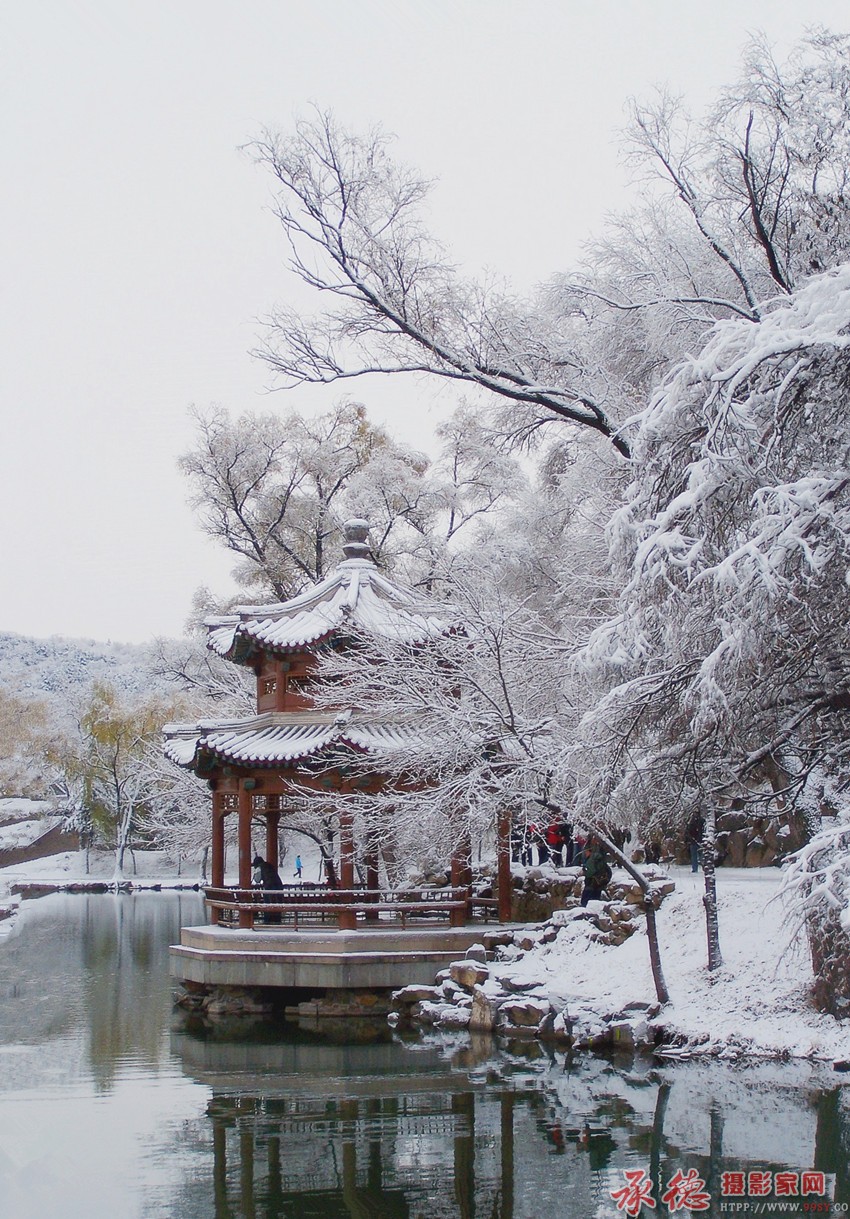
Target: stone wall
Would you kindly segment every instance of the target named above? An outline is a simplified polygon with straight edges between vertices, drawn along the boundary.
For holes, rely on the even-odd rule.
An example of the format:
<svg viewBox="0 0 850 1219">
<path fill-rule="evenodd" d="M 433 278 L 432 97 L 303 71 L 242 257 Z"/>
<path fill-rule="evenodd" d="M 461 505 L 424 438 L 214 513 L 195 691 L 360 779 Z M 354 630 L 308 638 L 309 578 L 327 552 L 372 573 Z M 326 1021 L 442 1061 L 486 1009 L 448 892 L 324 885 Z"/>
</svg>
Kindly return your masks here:
<svg viewBox="0 0 850 1219">
<path fill-rule="evenodd" d="M 66 831 L 59 825 L 55 825 L 28 844 L 0 851 L 0 867 L 19 866 L 24 863 L 65 852 L 78 851 L 80 847 L 79 834 L 74 831 Z"/>
<path fill-rule="evenodd" d="M 546 873 L 532 866 L 523 873 L 512 874 L 511 922 L 534 923 L 547 921 L 555 911 L 568 909 L 579 904 L 584 882 L 580 868 L 560 869 L 556 874 Z M 644 903 L 641 888 L 622 872 L 618 872 L 605 891 L 606 900 L 638 909 Z M 668 893 L 673 891 L 675 885 L 659 870 L 650 866 L 642 869 L 644 874 L 652 883 L 654 900 L 656 904 Z"/>
<path fill-rule="evenodd" d="M 771 816 L 758 817 L 747 811 L 731 809 L 717 816 L 717 866 L 744 867 L 763 867 L 772 866 L 804 845 L 805 833 L 802 821 L 795 815 L 782 813 Z M 661 844 L 662 858 L 684 864 L 689 863 L 689 852 L 683 839 L 670 837 Z"/>
</svg>

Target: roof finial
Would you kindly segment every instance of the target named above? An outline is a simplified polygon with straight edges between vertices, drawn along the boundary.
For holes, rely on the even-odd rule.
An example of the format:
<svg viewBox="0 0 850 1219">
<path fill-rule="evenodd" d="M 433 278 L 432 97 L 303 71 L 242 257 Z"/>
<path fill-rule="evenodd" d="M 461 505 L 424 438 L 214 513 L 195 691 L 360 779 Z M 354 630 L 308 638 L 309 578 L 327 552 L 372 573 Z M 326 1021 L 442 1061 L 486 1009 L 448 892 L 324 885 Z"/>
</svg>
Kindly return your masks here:
<svg viewBox="0 0 850 1219">
<path fill-rule="evenodd" d="M 354 518 L 346 521 L 343 525 L 345 540 L 343 551 L 346 559 L 371 559 L 371 550 L 368 542 L 369 522 L 360 518 Z"/>
</svg>

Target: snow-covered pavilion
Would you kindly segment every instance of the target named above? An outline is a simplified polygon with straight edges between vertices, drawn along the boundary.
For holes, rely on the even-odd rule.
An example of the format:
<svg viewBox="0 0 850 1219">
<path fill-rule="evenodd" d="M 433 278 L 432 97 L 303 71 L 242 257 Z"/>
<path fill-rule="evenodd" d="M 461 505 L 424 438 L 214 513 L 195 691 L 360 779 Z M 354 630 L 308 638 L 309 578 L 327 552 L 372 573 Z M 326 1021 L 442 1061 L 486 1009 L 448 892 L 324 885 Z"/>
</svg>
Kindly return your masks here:
<svg viewBox="0 0 850 1219">
<path fill-rule="evenodd" d="M 193 725 L 166 725 L 166 756 L 207 781 L 212 791 L 211 887 L 207 894 L 215 921 L 229 919 L 237 910 L 239 927 L 254 927 L 255 915 L 264 908 L 251 890 L 255 827 L 260 823 L 266 861 L 278 867 L 278 830 L 297 785 L 327 792 L 330 800 L 353 790 L 377 791 L 383 782 L 378 769 L 373 775 L 345 764 L 346 755 L 384 754 L 408 744 L 416 726 L 385 722 L 359 715 L 355 709 L 323 710 L 314 707 L 311 689 L 322 648 L 344 648 L 353 635 L 362 631 L 423 646 L 446 629 L 437 607 L 385 577 L 370 558 L 367 521 L 351 520 L 345 525 L 344 559 L 328 577 L 286 603 L 244 607 L 208 622 L 208 646 L 224 659 L 252 668 L 256 676 L 257 714 L 240 719 L 204 721 Z M 354 930 L 365 911 L 357 908 L 362 898 L 375 904 L 368 917 L 377 918 L 380 901 L 378 842 L 356 845 L 351 814 L 343 797 L 335 803 L 339 826 L 338 859 L 328 858 L 328 896 L 339 902 L 338 926 Z M 451 864 L 452 888 L 441 904 L 455 926 L 463 924 L 469 909 L 469 846 L 461 843 Z M 231 815 L 237 818 L 238 896 L 225 888 L 225 823 Z M 280 903 L 305 914 L 320 895 L 301 888 L 280 894 Z M 354 883 L 357 871 L 365 880 L 365 890 Z"/>
</svg>

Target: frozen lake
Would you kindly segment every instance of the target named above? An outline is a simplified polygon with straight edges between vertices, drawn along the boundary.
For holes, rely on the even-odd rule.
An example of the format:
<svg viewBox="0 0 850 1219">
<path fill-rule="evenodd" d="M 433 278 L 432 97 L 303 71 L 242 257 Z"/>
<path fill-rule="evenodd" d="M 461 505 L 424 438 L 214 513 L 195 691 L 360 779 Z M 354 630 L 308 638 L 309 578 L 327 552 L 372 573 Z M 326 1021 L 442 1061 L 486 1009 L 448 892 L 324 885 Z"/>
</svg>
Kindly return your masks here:
<svg viewBox="0 0 850 1219">
<path fill-rule="evenodd" d="M 506 1048 L 461 1036 L 398 1037 L 385 1026 L 327 1025 L 317 1029 L 238 1024 L 194 1029 L 173 1009 L 167 957 L 181 924 L 205 921 L 200 896 L 163 893 L 110 896 L 57 895 L 26 903 L 14 932 L 0 940 L 0 1219 L 104 1219 L 108 1216 L 196 1219 L 523 1219 L 623 1215 L 611 1193 L 642 1188 L 659 1203 L 641 1214 L 667 1215 L 662 1197 L 678 1174 L 692 1184 L 674 1187 L 680 1215 L 701 1192 L 710 1200 L 705 1214 L 810 1214 L 835 1182 L 837 1210 L 849 1204 L 850 1095 L 840 1075 L 799 1062 L 743 1065 L 550 1055 L 535 1045 Z"/>
</svg>

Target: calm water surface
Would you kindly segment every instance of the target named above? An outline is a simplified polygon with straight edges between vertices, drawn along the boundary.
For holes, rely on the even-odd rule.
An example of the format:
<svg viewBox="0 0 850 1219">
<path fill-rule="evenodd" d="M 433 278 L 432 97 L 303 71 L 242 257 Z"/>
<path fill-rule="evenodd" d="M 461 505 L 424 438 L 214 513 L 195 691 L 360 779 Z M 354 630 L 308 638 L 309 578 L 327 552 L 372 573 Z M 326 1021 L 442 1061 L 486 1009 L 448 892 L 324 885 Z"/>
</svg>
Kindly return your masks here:
<svg viewBox="0 0 850 1219">
<path fill-rule="evenodd" d="M 707 1215 L 812 1214 L 816 1196 L 722 1197 L 722 1173 L 760 1173 L 759 1182 L 815 1170 L 835 1176 L 835 1211 L 847 1213 L 850 1095 L 838 1075 L 800 1063 L 741 1066 L 550 1055 L 533 1046 L 502 1047 L 453 1035 L 403 1039 L 382 1025 L 279 1029 L 263 1024 L 192 1028 L 173 1010 L 166 952 L 184 924 L 205 921 L 200 897 L 162 893 L 131 896 L 55 896 L 27 903 L 13 933 L 0 941 L 0 1219 L 100 1219 L 107 1216 L 195 1219 L 572 1219 L 623 1214 L 609 1194 L 627 1186 L 626 1172 L 641 1172 L 658 1205 L 641 1213 L 667 1216 L 661 1197 L 674 1175 L 695 1169 L 711 1201 Z"/>
</svg>

